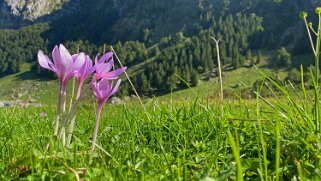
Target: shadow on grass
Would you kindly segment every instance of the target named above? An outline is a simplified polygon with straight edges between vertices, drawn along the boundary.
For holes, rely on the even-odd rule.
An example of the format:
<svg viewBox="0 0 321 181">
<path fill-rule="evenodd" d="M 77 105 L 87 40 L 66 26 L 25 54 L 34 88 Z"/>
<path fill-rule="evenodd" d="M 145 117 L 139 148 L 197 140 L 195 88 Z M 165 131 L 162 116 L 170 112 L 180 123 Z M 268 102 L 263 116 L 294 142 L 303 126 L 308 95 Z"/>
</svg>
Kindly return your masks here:
<svg viewBox="0 0 321 181">
<path fill-rule="evenodd" d="M 49 74 L 38 74 L 34 71 L 25 71 L 27 72 L 23 72 L 18 74 L 14 76 L 14 80 L 18 81 L 31 80 L 44 81 L 48 81 L 56 79 L 53 75 L 48 73 Z"/>
</svg>

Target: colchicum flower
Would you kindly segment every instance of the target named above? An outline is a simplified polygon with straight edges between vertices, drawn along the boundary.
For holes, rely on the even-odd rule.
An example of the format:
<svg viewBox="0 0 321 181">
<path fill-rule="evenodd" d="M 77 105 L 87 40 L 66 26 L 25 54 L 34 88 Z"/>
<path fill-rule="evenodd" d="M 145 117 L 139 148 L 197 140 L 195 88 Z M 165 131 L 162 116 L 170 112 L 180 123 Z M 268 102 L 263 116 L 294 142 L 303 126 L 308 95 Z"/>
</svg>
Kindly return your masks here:
<svg viewBox="0 0 321 181">
<path fill-rule="evenodd" d="M 92 61 L 88 55 L 85 55 L 85 53 L 80 53 L 73 55 L 74 67 L 74 72 L 76 80 L 77 78 L 78 86 L 76 98 L 76 105 L 77 105 L 79 100 L 81 97 L 81 91 L 83 84 L 88 77 L 95 71 L 95 65 L 94 67 Z M 74 128 L 76 116 L 76 110 L 73 111 L 75 112 L 71 112 L 72 116 L 70 123 L 68 136 L 67 141 L 67 147 L 69 147 L 71 142 L 72 137 L 72 133 Z M 67 122 L 67 120 L 66 120 L 63 122 L 64 126 L 63 124 L 64 127 Z M 90 88 L 90 84 L 89 86 L 85 91 L 89 89 Z M 61 134 L 65 134 L 64 132 Z M 62 135 L 63 137 L 65 136 L 63 135 Z"/>
<path fill-rule="evenodd" d="M 47 55 L 45 55 L 41 49 L 38 53 L 38 61 L 41 67 L 52 71 L 55 72 L 60 82 L 66 85 L 69 79 L 74 76 L 73 62 L 73 58 L 69 52 L 63 45 L 59 45 L 59 47 L 55 46 L 52 52 L 52 53 L 53 62 L 49 59 Z"/>
<path fill-rule="evenodd" d="M 102 110 L 103 106 L 113 94 L 115 94 L 118 89 L 121 82 L 121 80 L 119 79 L 114 87 L 113 86 L 113 80 L 110 84 L 110 80 L 104 78 L 99 81 L 100 82 L 95 82 L 93 86 L 93 91 L 95 96 L 96 96 L 98 103 L 98 107 L 97 112 L 96 123 L 93 138 L 92 142 L 92 146 L 91 150 L 93 151 L 95 148 L 97 137 L 99 127 L 101 110 Z"/>
<path fill-rule="evenodd" d="M 92 61 L 88 55 L 85 55 L 85 53 L 80 53 L 73 55 L 74 69 L 74 75 L 78 82 L 78 89 L 77 98 L 79 98 L 81 90 L 81 88 L 86 79 L 95 71 L 95 67 L 93 65 Z"/>
<path fill-rule="evenodd" d="M 96 72 L 94 78 L 97 80 L 99 80 L 103 78 L 110 80 L 112 80 L 117 79 L 119 75 L 123 73 L 127 68 L 128 67 L 123 67 L 113 71 L 111 71 L 113 67 L 114 62 L 112 57 L 113 55 L 114 54 L 110 52 L 105 54 L 99 59 L 99 55 L 96 56 L 95 60 Z"/>
<path fill-rule="evenodd" d="M 55 46 L 52 52 L 53 63 L 47 56 L 40 50 L 38 53 L 38 61 L 41 67 L 52 71 L 55 72 L 60 82 L 60 92 L 58 102 L 58 108 L 54 134 L 56 137 L 58 134 L 60 116 L 61 102 L 62 102 L 63 115 L 64 115 L 66 108 L 66 90 L 69 79 L 74 76 L 74 64 L 73 59 L 71 55 L 67 49 L 61 44 L 59 46 Z"/>
<path fill-rule="evenodd" d="M 127 67 L 123 67 L 113 71 L 112 70 L 114 62 L 112 58 L 114 53 L 110 52 L 104 54 L 100 59 L 98 54 L 95 59 L 95 65 L 92 65 L 92 62 L 90 58 L 82 53 L 73 56 L 75 65 L 77 61 L 77 66 L 74 65 L 75 72 L 75 76 L 78 81 L 78 91 L 76 100 L 75 104 L 77 105 L 82 96 L 91 88 L 93 88 L 96 95 L 101 106 L 100 110 L 101 111 L 103 105 L 104 104 L 100 102 L 106 102 L 110 96 L 116 92 L 120 83 L 116 84 L 116 87 L 114 88 L 115 92 L 109 92 L 111 91 L 106 89 L 112 87 L 107 85 L 109 80 L 113 80 L 117 79 L 119 75 L 125 71 Z M 74 128 L 76 112 L 76 106 L 71 110 L 71 120 L 69 128 L 69 132 L 67 142 L 67 146 L 69 146 L 71 142 L 72 133 Z M 84 90 L 80 96 L 81 87 L 87 77 L 92 74 L 94 73 L 93 77 L 91 81 Z M 109 97 L 104 94 L 100 94 L 104 91 L 109 93 Z M 98 133 L 98 127 L 97 130 Z M 99 113 L 100 116 L 100 111 Z"/>
<path fill-rule="evenodd" d="M 95 63 L 94 66 L 89 56 L 82 52 L 74 55 L 71 55 L 63 45 L 59 45 L 54 47 L 52 54 L 53 62 L 40 50 L 38 53 L 38 61 L 41 67 L 55 72 L 60 82 L 60 91 L 57 112 L 57 119 L 56 119 L 54 135 L 58 136 L 61 108 L 62 110 L 62 117 L 61 136 L 63 144 L 65 146 L 66 126 L 67 122 L 70 121 L 69 131 L 67 143 L 68 147 L 70 144 L 75 121 L 77 106 L 80 100 L 88 90 L 92 89 L 98 101 L 98 108 L 96 122 L 93 139 L 92 150 L 95 148 L 100 119 L 100 114 L 103 106 L 113 94 L 115 94 L 119 87 L 121 80 L 117 78 L 121 74 L 128 68 L 124 67 L 114 70 L 113 52 L 105 53 L 100 59 L 98 54 L 95 59 Z M 66 90 L 68 82 L 73 75 L 77 79 L 78 85 L 77 97 L 67 115 L 66 112 Z M 87 78 L 93 74 L 93 78 L 86 87 L 84 91 L 81 91 L 83 85 Z M 117 84 L 113 85 L 114 80 Z"/>
</svg>

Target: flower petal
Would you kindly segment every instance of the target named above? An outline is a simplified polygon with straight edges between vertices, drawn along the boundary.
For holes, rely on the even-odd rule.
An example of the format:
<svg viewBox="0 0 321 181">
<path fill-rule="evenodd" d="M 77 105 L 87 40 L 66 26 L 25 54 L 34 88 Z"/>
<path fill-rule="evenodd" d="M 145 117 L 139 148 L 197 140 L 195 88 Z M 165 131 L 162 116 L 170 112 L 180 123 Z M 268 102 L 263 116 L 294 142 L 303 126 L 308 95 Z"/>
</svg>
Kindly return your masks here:
<svg viewBox="0 0 321 181">
<path fill-rule="evenodd" d="M 88 55 L 87 55 L 85 59 L 85 67 L 84 65 L 85 69 L 85 75 L 84 76 L 86 77 L 93 73 L 94 70 L 92 61 Z"/>
<path fill-rule="evenodd" d="M 104 97 L 108 96 L 109 92 L 110 91 L 108 91 L 110 86 L 109 83 L 108 79 L 104 79 L 100 80 L 99 84 L 99 88 L 103 93 L 103 97 Z"/>
<path fill-rule="evenodd" d="M 52 71 L 55 71 L 54 66 L 50 59 L 43 53 L 44 52 L 40 50 L 39 52 L 38 50 L 38 61 L 41 67 L 48 69 Z"/>
<path fill-rule="evenodd" d="M 102 63 L 105 65 L 106 65 L 104 69 L 101 69 L 100 74 L 104 75 L 105 74 L 111 70 L 113 66 L 113 62 L 114 64 L 113 60 L 111 60 L 106 63 Z"/>
<path fill-rule="evenodd" d="M 73 64 L 72 57 L 68 50 L 61 44 L 60 44 L 59 48 L 61 64 L 61 68 L 62 74 L 66 75 L 67 74 L 73 70 Z"/>
<path fill-rule="evenodd" d="M 105 63 L 109 62 L 112 58 L 113 54 L 112 52 L 107 52 L 109 53 L 105 53 L 99 60 L 99 63 Z"/>
<path fill-rule="evenodd" d="M 85 64 L 86 62 L 86 57 L 85 53 L 81 52 L 81 53 L 76 54 L 72 56 L 73 62 L 73 70 L 78 71 L 80 71 L 82 68 L 83 67 L 87 64 Z"/>
<path fill-rule="evenodd" d="M 103 78 L 111 80 L 116 79 L 117 79 L 119 75 L 123 73 L 127 68 L 128 67 L 124 67 L 120 68 L 116 70 L 109 72 L 104 73 L 102 76 Z"/>
<path fill-rule="evenodd" d="M 101 99 L 99 88 L 99 84 L 96 82 L 94 82 L 92 87 L 94 95 L 95 95 L 98 100 Z"/>
<path fill-rule="evenodd" d="M 95 65 L 96 65 L 100 62 L 98 61 L 99 59 L 99 54 L 97 54 L 95 58 Z"/>
<path fill-rule="evenodd" d="M 54 64 L 56 71 L 57 76 L 60 78 L 61 74 L 61 63 L 60 54 L 58 46 L 55 46 L 52 52 L 52 56 Z"/>
<path fill-rule="evenodd" d="M 120 85 L 121 81 L 121 79 L 119 79 L 114 87 L 112 91 L 111 91 L 109 96 L 110 96 L 116 93 Z"/>
</svg>

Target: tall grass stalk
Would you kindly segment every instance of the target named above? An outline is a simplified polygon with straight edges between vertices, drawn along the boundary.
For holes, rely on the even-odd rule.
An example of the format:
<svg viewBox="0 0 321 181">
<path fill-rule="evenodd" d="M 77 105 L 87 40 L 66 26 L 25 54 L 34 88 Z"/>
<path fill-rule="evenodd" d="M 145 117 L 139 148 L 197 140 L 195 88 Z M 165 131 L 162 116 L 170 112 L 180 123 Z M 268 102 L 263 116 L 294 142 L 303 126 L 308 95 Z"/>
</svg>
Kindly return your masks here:
<svg viewBox="0 0 321 181">
<path fill-rule="evenodd" d="M 138 98 L 138 99 L 144 110 L 145 114 L 147 117 L 150 122 L 151 120 L 149 114 L 147 111 L 145 106 L 141 99 L 141 98 L 132 82 L 128 74 L 127 75 L 127 71 L 124 71 L 125 74 L 127 79 L 132 87 L 133 89 L 133 90 Z M 123 65 L 120 60 L 116 52 L 113 48 L 112 46 L 110 47 L 116 58 L 121 67 L 123 67 Z"/>
<path fill-rule="evenodd" d="M 279 176 L 280 160 L 280 147 L 281 143 L 280 136 L 281 136 L 280 134 L 281 128 L 279 119 L 276 119 L 276 124 L 275 128 L 276 132 L 276 149 L 275 153 L 276 151 L 275 159 L 276 157 L 275 163 L 276 161 L 275 165 L 276 181 L 279 181 Z"/>
<path fill-rule="evenodd" d="M 239 149 L 236 144 L 232 135 L 229 130 L 228 132 L 228 136 L 229 142 L 231 146 L 234 158 L 235 158 L 237 170 L 237 180 L 239 181 L 243 181 L 243 174 L 241 160 L 240 156 Z"/>
<path fill-rule="evenodd" d="M 216 47 L 217 57 L 218 69 L 219 73 L 220 89 L 220 104 L 221 118 L 225 117 L 224 116 L 223 102 L 224 98 L 223 91 L 223 83 L 222 76 L 221 63 L 220 58 L 219 43 L 220 39 L 215 39 L 214 37 L 210 37 L 215 41 Z"/>
<path fill-rule="evenodd" d="M 259 132 L 260 142 L 263 155 L 263 159 L 264 171 L 260 166 L 261 170 L 261 174 L 265 174 L 264 175 L 265 180 L 268 180 L 268 165 L 266 149 L 266 144 L 264 138 L 263 129 L 261 124 L 260 115 L 259 97 L 259 92 L 261 92 L 261 90 L 258 90 L 256 96 L 256 113 L 257 121 Z M 260 89 L 262 89 L 263 83 L 262 84 Z M 261 156 L 261 154 L 258 155 Z M 261 178 L 262 180 L 262 177 Z"/>
</svg>

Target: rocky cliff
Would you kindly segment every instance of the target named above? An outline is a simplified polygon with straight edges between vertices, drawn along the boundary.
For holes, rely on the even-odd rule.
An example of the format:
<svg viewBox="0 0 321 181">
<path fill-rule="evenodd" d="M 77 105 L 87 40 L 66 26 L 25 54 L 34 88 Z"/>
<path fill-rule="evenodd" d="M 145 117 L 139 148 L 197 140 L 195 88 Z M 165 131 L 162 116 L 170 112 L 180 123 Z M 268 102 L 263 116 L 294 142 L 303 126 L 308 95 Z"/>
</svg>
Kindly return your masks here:
<svg viewBox="0 0 321 181">
<path fill-rule="evenodd" d="M 79 0 L 0 0 L 0 28 L 15 28 L 35 22 L 44 21 L 44 20 L 53 19 L 59 17 L 68 13 L 74 12 L 79 4 Z"/>
</svg>

